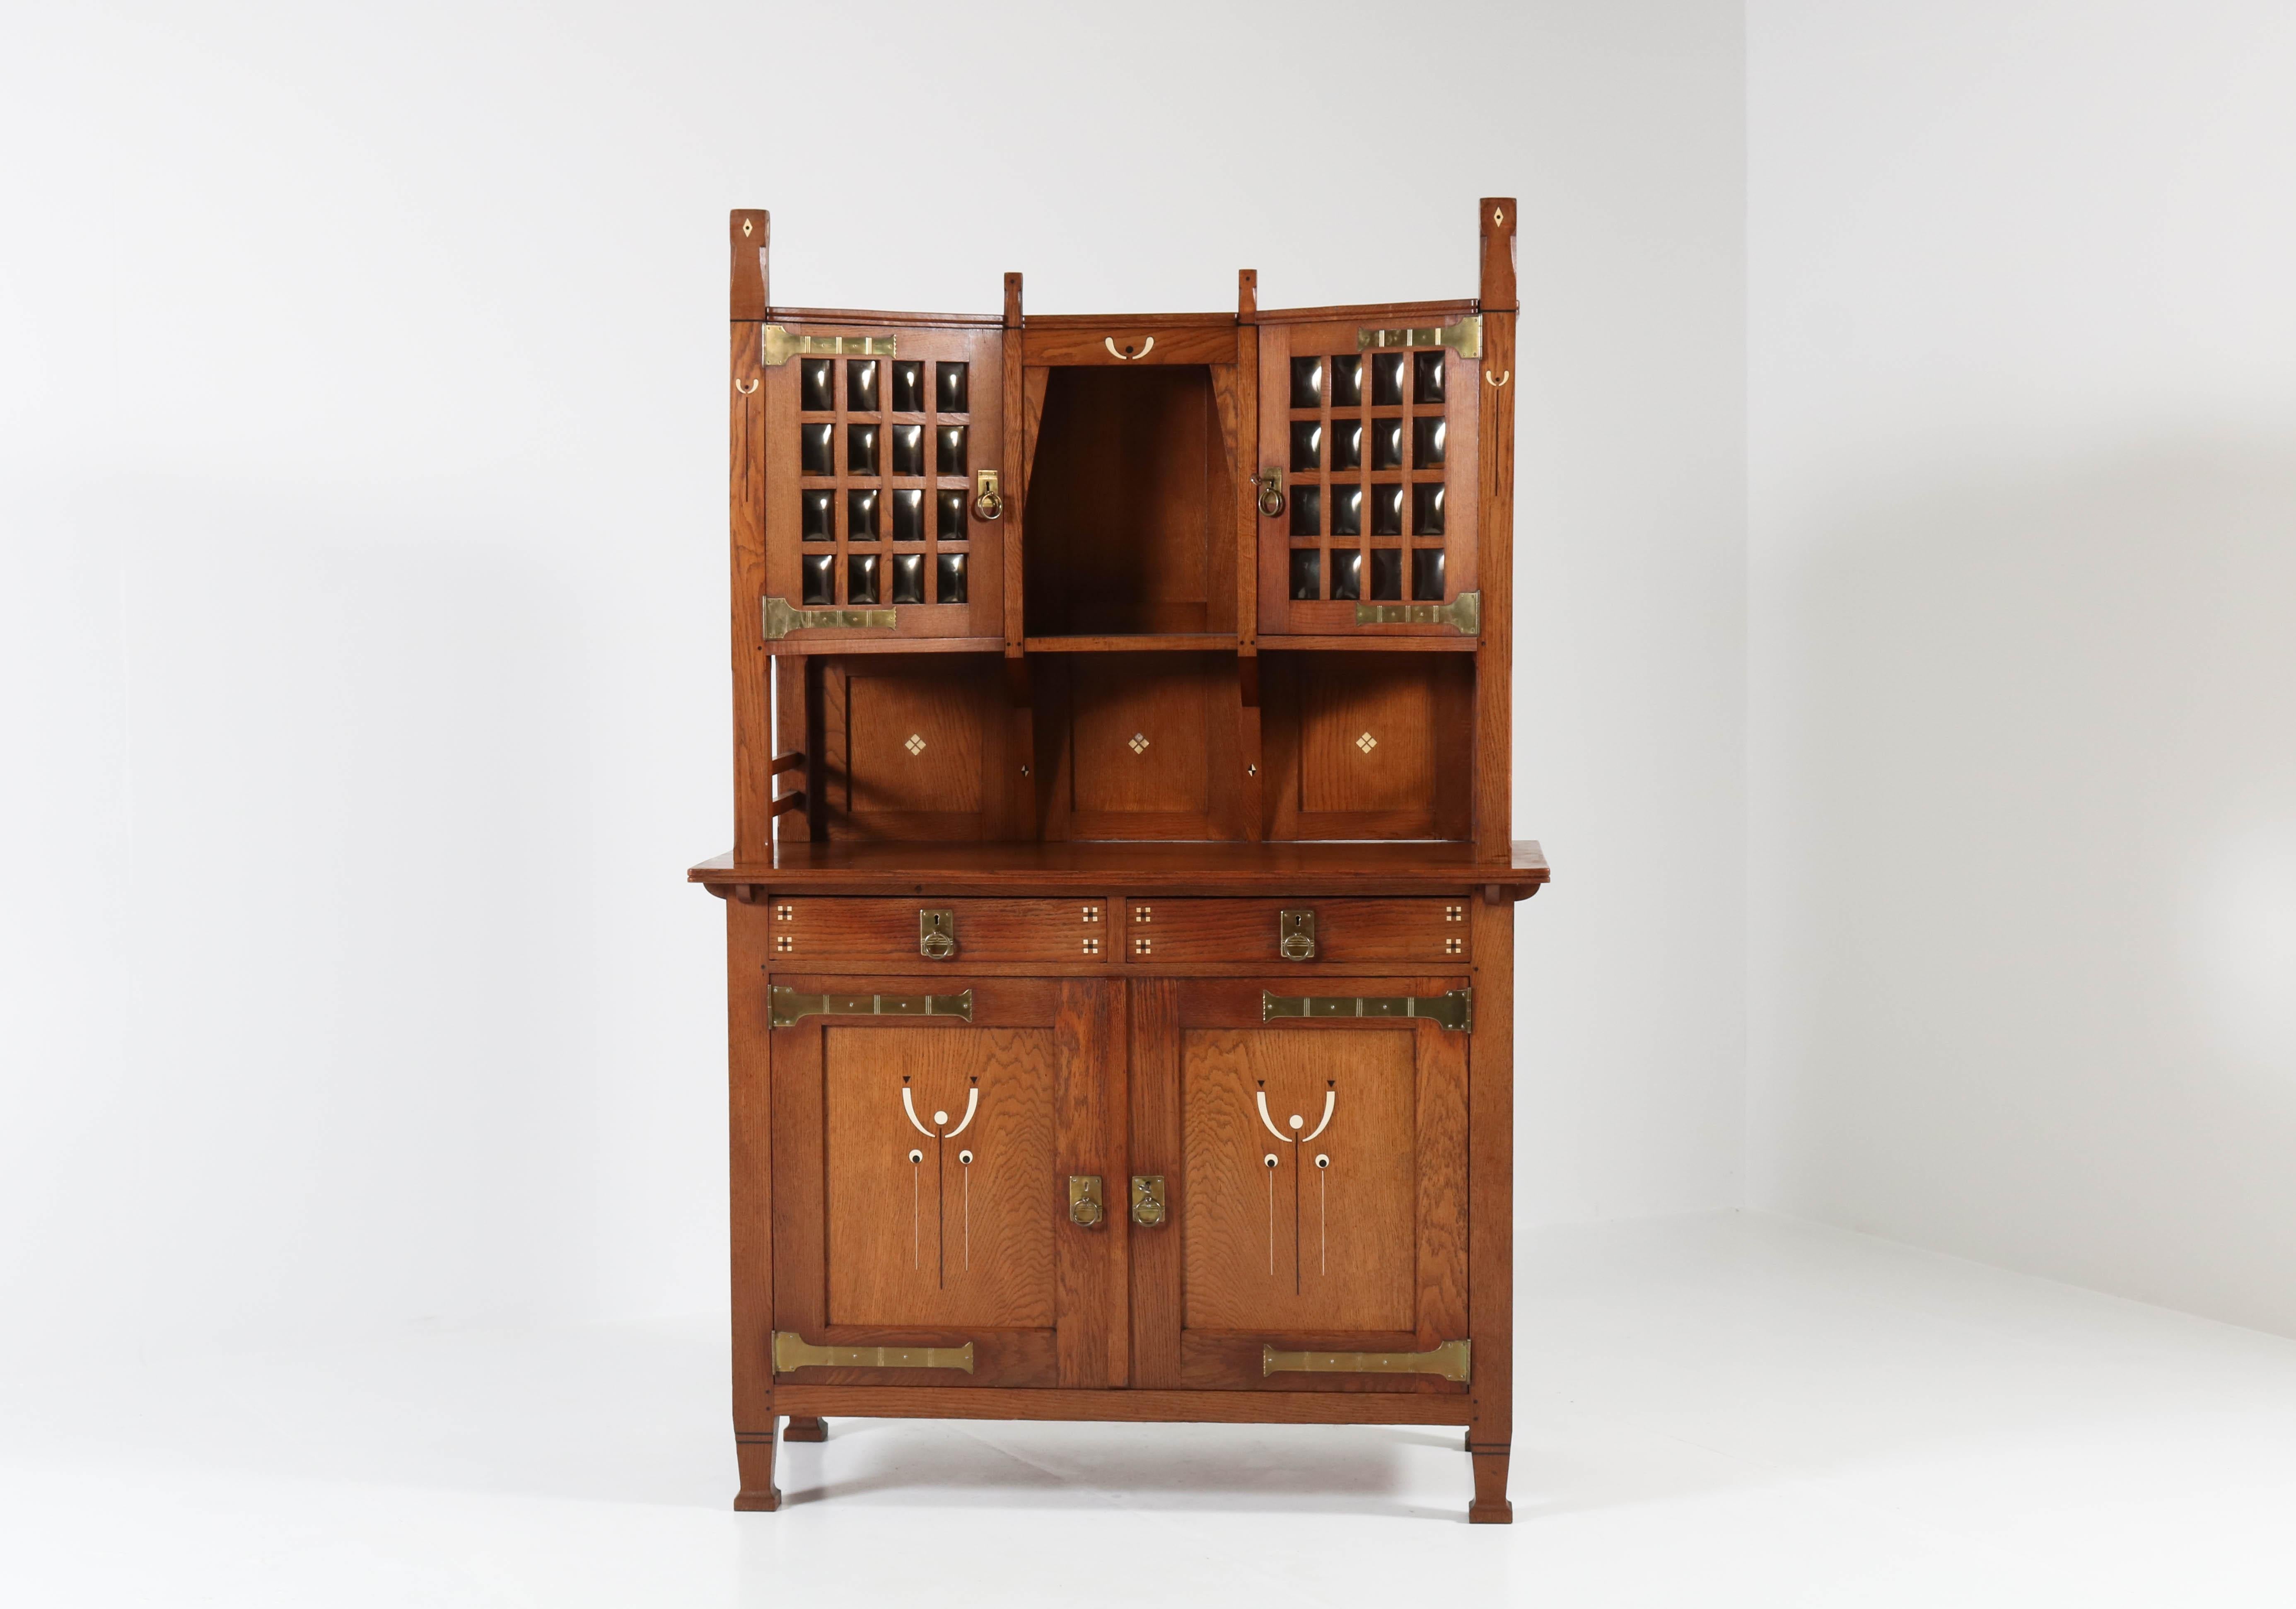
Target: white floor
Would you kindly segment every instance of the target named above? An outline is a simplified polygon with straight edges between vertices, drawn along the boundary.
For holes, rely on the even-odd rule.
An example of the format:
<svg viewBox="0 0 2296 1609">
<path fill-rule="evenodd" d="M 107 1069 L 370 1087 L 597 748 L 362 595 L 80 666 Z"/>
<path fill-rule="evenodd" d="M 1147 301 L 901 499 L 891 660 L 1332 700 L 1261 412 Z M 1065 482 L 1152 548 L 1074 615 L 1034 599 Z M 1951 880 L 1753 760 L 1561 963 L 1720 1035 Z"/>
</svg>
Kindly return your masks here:
<svg viewBox="0 0 2296 1609">
<path fill-rule="evenodd" d="M 1524 1249 L 1512 1528 L 1466 1527 L 1467 1467 L 1453 1431 L 833 1422 L 827 1444 L 783 1448 L 780 1514 L 736 1516 L 718 1328 L 451 1337 L 325 1355 L 173 1361 L 106 1384 L 104 1375 L 0 1382 L 0 1603 L 12 1605 L 717 1605 L 1103 1604 L 1687 1605 L 2296 1605 L 2296 1344 L 1799 1223 L 1728 1216 L 1549 1232 Z"/>
</svg>

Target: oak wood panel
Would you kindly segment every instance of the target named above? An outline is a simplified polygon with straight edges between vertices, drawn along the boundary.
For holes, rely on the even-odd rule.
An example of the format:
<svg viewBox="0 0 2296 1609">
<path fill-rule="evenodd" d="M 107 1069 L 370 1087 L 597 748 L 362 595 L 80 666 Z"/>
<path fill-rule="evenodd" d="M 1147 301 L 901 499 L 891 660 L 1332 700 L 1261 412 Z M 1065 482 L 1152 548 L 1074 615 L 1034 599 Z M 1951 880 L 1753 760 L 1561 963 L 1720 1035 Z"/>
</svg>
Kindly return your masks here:
<svg viewBox="0 0 2296 1609">
<path fill-rule="evenodd" d="M 1031 366 L 1095 367 L 1131 370 L 1180 365 L 1233 364 L 1237 361 L 1238 333 L 1232 317 L 1212 324 L 1174 324 L 1166 316 L 1129 320 L 1097 320 L 1076 325 L 1046 319 L 1031 321 L 1025 332 L 1025 361 Z"/>
<path fill-rule="evenodd" d="M 1465 1424 L 1470 1412 L 1465 1398 L 1433 1394 L 1148 1390 L 994 1390 L 942 1386 L 894 1389 L 797 1383 L 782 1387 L 782 1400 L 791 1410 L 825 1416 L 1147 1422 Z"/>
<path fill-rule="evenodd" d="M 771 1171 L 774 1257 L 772 1328 L 814 1335 L 827 1324 L 825 1095 L 822 1018 L 769 1031 L 771 1063 Z"/>
<path fill-rule="evenodd" d="M 1472 908 L 1476 935 L 1476 1026 L 1471 1056 L 1468 1103 L 1470 1326 L 1474 1346 L 1471 1448 L 1499 1453 L 1503 1459 L 1487 1474 L 1478 1463 L 1479 1503 L 1505 1505 L 1505 1452 L 1512 1439 L 1513 1066 L 1513 906 L 1477 901 Z M 1484 1496 L 1485 1485 L 1496 1484 L 1496 1491 Z"/>
<path fill-rule="evenodd" d="M 1054 1033 L 1059 1058 L 1056 1172 L 1063 1178 L 1063 1217 L 1056 1230 L 1059 1383 L 1065 1387 L 1121 1386 L 1128 1376 L 1128 1321 L 1126 1311 L 1128 1225 L 1122 1190 L 1125 1179 L 1122 1129 L 1128 1105 L 1121 988 L 1088 980 L 1061 983 Z M 1065 1219 L 1065 1177 L 1098 1174 L 1103 1180 L 1106 1217 L 1098 1227 L 1082 1227 Z"/>
<path fill-rule="evenodd" d="M 726 907 L 727 944 L 728 1113 L 734 1422 L 737 1431 L 771 1433 L 775 1417 L 770 1350 L 775 1283 L 773 1223 L 774 1185 L 769 1013 L 763 970 L 767 950 L 764 908 L 728 900 Z M 770 1446 L 763 1486 L 770 1485 Z"/>
<path fill-rule="evenodd" d="M 1041 390 L 1029 393 L 1024 377 L 1022 326 L 1023 276 L 1015 271 L 1004 275 L 1003 337 L 1001 346 L 1005 462 L 1002 578 L 1004 636 L 1008 653 L 1017 647 L 1022 636 L 1024 617 L 1025 506 L 1036 412 L 1041 405 Z"/>
<path fill-rule="evenodd" d="M 766 319 L 769 299 L 770 213 L 762 209 L 735 209 L 729 216 L 730 282 L 730 317 L 735 321 L 760 322 Z"/>
<path fill-rule="evenodd" d="M 1062 656 L 1043 665 L 1038 674 L 1040 717 L 1037 725 L 1040 819 L 1046 840 L 1242 839 L 1236 661 L 1214 655 L 1168 653 Z"/>
<path fill-rule="evenodd" d="M 1163 899 L 1127 900 L 1120 915 L 1125 961 L 1133 966 L 1202 962 L 1238 962 L 1298 970 L 1297 992 L 1311 992 L 1305 978 L 1334 964 L 1409 962 L 1460 965 L 1470 948 L 1469 897 L 1450 899 L 1328 899 L 1305 893 L 1292 899 Z M 1278 947 L 1281 912 L 1310 909 L 1316 915 L 1316 956 L 1298 963 L 1281 956 Z M 1140 953 L 1136 940 L 1150 938 L 1150 950 Z"/>
<path fill-rule="evenodd" d="M 1182 1242 L 1180 1223 L 1188 1203 L 1180 1113 L 1180 1039 L 1177 985 L 1168 981 L 1136 981 L 1129 989 L 1130 1026 L 1128 1174 L 1160 1175 L 1165 1182 L 1165 1219 L 1155 1227 L 1136 1227 L 1131 1239 L 1131 1378 L 1135 1387 L 1168 1388 L 1180 1385 Z"/>
<path fill-rule="evenodd" d="M 772 671 L 757 599 L 767 589 L 767 512 L 768 488 L 766 414 L 755 324 L 737 322 L 731 326 L 729 398 L 729 484 L 730 625 L 734 710 L 735 848 L 743 856 L 763 855 L 773 836 L 769 764 L 774 754 Z"/>
<path fill-rule="evenodd" d="M 1106 899 L 939 899 L 928 895 L 913 899 L 863 898 L 791 898 L 770 902 L 773 959 L 782 968 L 823 962 L 870 961 L 906 965 L 928 960 L 920 955 L 920 911 L 947 910 L 956 948 L 953 956 L 930 965 L 950 968 L 991 963 L 1081 962 L 1112 956 L 1111 902 Z"/>
<path fill-rule="evenodd" d="M 1403 302 L 1353 304 L 1290 308 L 1258 308 L 1256 322 L 1264 324 L 1324 324 L 1345 320 L 1382 327 L 1398 325 L 1442 325 L 1478 312 L 1480 304 L 1474 298 Z"/>
<path fill-rule="evenodd" d="M 1350 653 L 1343 654 L 1283 654 L 1272 659 L 1264 673 L 1267 835 L 1271 840 L 1467 839 L 1472 830 L 1472 752 L 1476 713 L 1473 663 L 1459 656 Z"/>
<path fill-rule="evenodd" d="M 1012 798 L 1021 788 L 1006 743 L 1010 731 L 999 659 L 986 654 L 881 658 L 850 653 L 820 661 L 819 750 L 824 829 L 830 838 L 984 840 L 1012 815 Z"/>
<path fill-rule="evenodd" d="M 1505 843 L 1512 830 L 1512 705 L 1509 681 L 1514 620 L 1513 546 L 1516 367 L 1515 263 L 1517 205 L 1513 198 L 1486 198 L 1480 204 L 1484 336 L 1477 433 L 1483 445 L 1479 498 L 1484 595 L 1477 659 L 1480 692 L 1476 720 L 1474 833 L 1479 847 L 1491 852 Z"/>
</svg>

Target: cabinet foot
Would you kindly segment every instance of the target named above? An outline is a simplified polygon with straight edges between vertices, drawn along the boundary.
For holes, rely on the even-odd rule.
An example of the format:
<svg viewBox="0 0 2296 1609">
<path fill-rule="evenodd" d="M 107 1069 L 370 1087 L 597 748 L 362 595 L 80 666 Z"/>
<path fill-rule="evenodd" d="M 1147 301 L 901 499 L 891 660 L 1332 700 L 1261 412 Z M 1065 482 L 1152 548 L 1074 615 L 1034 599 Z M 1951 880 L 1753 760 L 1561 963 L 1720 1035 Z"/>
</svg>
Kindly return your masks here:
<svg viewBox="0 0 2296 1609">
<path fill-rule="evenodd" d="M 818 1416 L 792 1416 L 788 1421 L 782 1433 L 782 1440 L 788 1442 L 821 1442 L 826 1440 L 826 1423 L 824 1418 Z"/>
<path fill-rule="evenodd" d="M 775 1442 L 775 1421 L 768 1420 L 768 1428 L 761 1432 L 736 1432 L 736 1448 L 741 1487 L 733 1504 L 737 1512 L 773 1512 L 780 1506 L 781 1495 L 773 1480 Z"/>
<path fill-rule="evenodd" d="M 1505 1449 L 1487 1451 L 1471 1449 L 1474 1496 L 1468 1512 L 1469 1523 L 1512 1523 L 1512 1506 L 1506 1496 L 1509 1453 Z"/>
</svg>

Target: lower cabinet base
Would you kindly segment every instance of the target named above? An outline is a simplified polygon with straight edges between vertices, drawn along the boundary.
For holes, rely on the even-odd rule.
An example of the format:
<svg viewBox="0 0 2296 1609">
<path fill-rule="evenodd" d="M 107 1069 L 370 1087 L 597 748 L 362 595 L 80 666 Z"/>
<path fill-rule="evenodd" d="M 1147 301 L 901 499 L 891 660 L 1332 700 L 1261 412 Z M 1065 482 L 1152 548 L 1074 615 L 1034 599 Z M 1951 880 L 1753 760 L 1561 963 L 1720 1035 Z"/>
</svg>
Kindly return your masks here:
<svg viewBox="0 0 2296 1609">
<path fill-rule="evenodd" d="M 773 1512 L 780 1506 L 781 1495 L 773 1480 L 776 1435 L 771 1421 L 763 1431 L 736 1432 L 736 1449 L 741 1485 L 734 1500 L 734 1509 L 743 1512 Z"/>
</svg>

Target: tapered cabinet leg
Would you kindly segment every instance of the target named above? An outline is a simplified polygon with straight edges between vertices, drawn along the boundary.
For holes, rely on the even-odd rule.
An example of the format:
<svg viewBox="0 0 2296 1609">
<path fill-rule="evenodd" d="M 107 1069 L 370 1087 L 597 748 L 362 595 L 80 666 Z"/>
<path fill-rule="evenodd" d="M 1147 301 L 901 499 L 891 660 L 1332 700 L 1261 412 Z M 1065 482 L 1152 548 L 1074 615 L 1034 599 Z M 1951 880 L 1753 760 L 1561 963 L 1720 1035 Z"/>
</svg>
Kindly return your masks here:
<svg viewBox="0 0 2296 1609">
<path fill-rule="evenodd" d="M 1467 1515 L 1470 1523 L 1512 1523 L 1512 1506 L 1506 1496 L 1509 1459 L 1508 1449 L 1471 1449 L 1474 1496 Z"/>
<path fill-rule="evenodd" d="M 781 1438 L 787 1442 L 821 1442 L 826 1440 L 826 1420 L 819 1416 L 793 1416 L 788 1420 Z"/>
<path fill-rule="evenodd" d="M 780 1506 L 781 1495 L 773 1480 L 775 1449 L 775 1420 L 768 1420 L 765 1431 L 736 1433 L 740 1487 L 733 1506 L 739 1512 L 773 1512 Z"/>
</svg>

